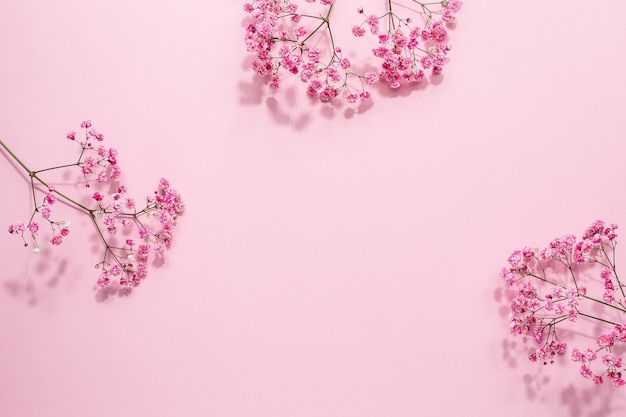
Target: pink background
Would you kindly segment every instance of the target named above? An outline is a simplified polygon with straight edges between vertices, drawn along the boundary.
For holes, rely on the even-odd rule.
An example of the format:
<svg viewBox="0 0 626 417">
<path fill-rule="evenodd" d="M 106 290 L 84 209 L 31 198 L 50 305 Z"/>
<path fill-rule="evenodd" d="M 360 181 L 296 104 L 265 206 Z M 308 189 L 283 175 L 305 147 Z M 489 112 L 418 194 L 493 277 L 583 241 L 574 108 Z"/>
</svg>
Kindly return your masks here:
<svg viewBox="0 0 626 417">
<path fill-rule="evenodd" d="M 138 195 L 149 193 L 159 176 L 167 176 L 188 204 L 167 260 L 130 297 L 97 297 L 94 289 L 97 246 L 84 243 L 93 236 L 87 220 L 74 213 L 72 240 L 38 257 L 21 247 L 16 237 L 1 233 L 2 262 L 0 277 L 0 415 L 13 417 L 76 416 L 354 417 L 479 415 L 484 416 L 619 416 L 626 410 L 625 391 L 590 386 L 573 366 L 538 367 L 526 362 L 526 349 L 508 337 L 497 273 L 511 251 L 523 245 L 543 245 L 557 235 L 580 232 L 597 217 L 626 226 L 624 111 L 626 107 L 626 3 L 617 0 L 554 2 L 466 1 L 451 39 L 454 49 L 442 82 L 405 95 L 375 90 L 372 105 L 357 113 L 312 103 L 300 93 L 272 98 L 247 70 L 251 58 L 244 52 L 241 3 L 191 0 L 21 1 L 0 0 L 0 136 L 34 167 L 64 162 L 71 151 L 64 134 L 88 117 L 119 152 L 126 184 Z M 30 214 L 27 184 L 6 157 L 0 157 L 1 222 L 6 225 Z"/>
</svg>

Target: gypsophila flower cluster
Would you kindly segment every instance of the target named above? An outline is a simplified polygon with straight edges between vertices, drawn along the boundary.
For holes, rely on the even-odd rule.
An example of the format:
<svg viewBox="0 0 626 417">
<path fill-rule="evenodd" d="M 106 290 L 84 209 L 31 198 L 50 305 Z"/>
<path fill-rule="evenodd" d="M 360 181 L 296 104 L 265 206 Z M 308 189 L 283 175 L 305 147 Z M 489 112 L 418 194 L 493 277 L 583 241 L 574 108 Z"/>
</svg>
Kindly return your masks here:
<svg viewBox="0 0 626 417">
<path fill-rule="evenodd" d="M 8 232 L 21 238 L 27 248 L 32 244 L 34 254 L 42 251 L 42 229 L 47 227 L 51 235 L 49 243 L 55 246 L 61 245 L 70 233 L 70 221 L 56 218 L 54 208 L 62 201 L 85 213 L 90 217 L 104 248 L 101 260 L 95 265 L 99 272 L 97 287 L 107 287 L 116 281 L 122 289 L 133 289 L 147 276 L 150 258 L 162 258 L 171 245 L 177 218 L 184 212 L 184 205 L 180 195 L 165 178 L 160 179 L 153 194 L 138 202 L 128 192 L 127 187 L 120 183 L 121 170 L 118 164 L 118 153 L 116 149 L 104 145 L 104 136 L 93 128 L 89 120 L 84 120 L 81 125 L 85 135 L 79 135 L 73 131 L 67 133 L 66 138 L 77 145 L 79 150 L 76 162 L 32 171 L 0 140 L 0 144 L 28 174 L 34 208 L 27 222 L 18 221 L 8 226 Z M 42 177 L 45 173 L 60 170 L 78 170 L 84 181 L 84 196 L 72 197 L 48 184 Z M 90 203 L 80 203 L 87 197 Z M 113 193 L 104 192 L 113 189 Z M 38 198 L 37 193 L 43 194 Z"/>
<path fill-rule="evenodd" d="M 595 329 L 601 329 L 595 336 L 595 346 L 573 347 L 569 358 L 579 365 L 580 375 L 598 385 L 608 381 L 619 388 L 625 384 L 622 354 L 626 352 L 626 321 L 622 318 L 626 312 L 625 286 L 618 277 L 615 260 L 617 226 L 597 219 L 584 233 L 579 241 L 573 234 L 555 238 L 546 248 L 535 248 L 525 247 L 512 253 L 499 274 L 511 290 L 510 330 L 512 334 L 527 337 L 533 340 L 535 347 L 529 355 L 530 361 L 546 364 L 555 362 L 556 358 L 567 354 L 568 348 L 567 339 L 573 337 L 572 329 L 579 329 L 590 321 L 595 324 Z"/>
<path fill-rule="evenodd" d="M 307 93 L 323 102 L 329 102 L 341 96 L 350 104 L 370 98 L 370 87 L 381 79 L 394 89 L 400 88 L 403 84 L 420 82 L 425 78 L 427 70 L 438 75 L 449 61 L 448 56 L 451 46 L 447 43 L 448 31 L 462 5 L 461 0 L 447 0 L 432 2 L 381 0 L 382 10 L 367 11 L 362 7 L 356 8 L 357 22 L 349 31 L 353 36 L 371 40 L 366 48 L 370 50 L 365 63 L 354 65 L 336 43 L 335 34 L 340 30 L 331 25 L 331 14 L 338 0 L 304 0 L 254 0 L 244 5 L 244 10 L 252 21 L 246 26 L 245 43 L 248 51 L 256 55 L 252 66 L 257 75 L 266 78 L 271 89 L 278 89 L 282 79 L 288 75 L 297 75 L 306 86 Z M 365 71 L 372 55 L 375 59 L 377 69 Z"/>
</svg>

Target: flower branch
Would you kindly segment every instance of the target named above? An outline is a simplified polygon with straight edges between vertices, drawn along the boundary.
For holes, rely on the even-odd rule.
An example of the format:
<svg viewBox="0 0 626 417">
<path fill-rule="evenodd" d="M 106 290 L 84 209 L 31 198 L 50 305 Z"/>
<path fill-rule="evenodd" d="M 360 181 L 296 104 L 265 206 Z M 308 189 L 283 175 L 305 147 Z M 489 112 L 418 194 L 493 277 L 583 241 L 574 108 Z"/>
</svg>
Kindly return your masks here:
<svg viewBox="0 0 626 417">
<path fill-rule="evenodd" d="M 256 56 L 251 66 L 258 76 L 266 78 L 271 89 L 276 90 L 285 76 L 297 74 L 306 87 L 307 93 L 323 102 L 329 102 L 342 95 L 349 104 L 370 98 L 369 88 L 380 79 L 385 80 L 390 87 L 395 89 L 406 83 L 419 82 L 424 79 L 426 70 L 439 75 L 447 61 L 451 46 L 445 42 L 448 34 L 445 26 L 454 22 L 456 13 L 462 8 L 461 0 L 443 0 L 439 2 L 423 3 L 413 0 L 407 2 L 420 5 L 422 12 L 414 11 L 406 12 L 416 17 L 421 16 L 421 26 L 414 25 L 412 16 L 401 17 L 394 12 L 392 0 L 385 0 L 386 11 L 381 17 L 374 14 L 366 15 L 363 8 L 359 7 L 357 13 L 366 16 L 361 23 L 352 27 L 351 32 L 357 38 L 363 37 L 368 30 L 374 36 L 378 46 L 371 49 L 374 57 L 382 60 L 380 67 L 373 71 L 359 72 L 358 67 L 372 66 L 368 63 L 356 67 L 342 53 L 342 48 L 337 45 L 334 30 L 331 24 L 331 13 L 338 0 L 319 0 L 320 6 L 326 12 L 316 16 L 309 12 L 299 13 L 302 3 L 295 0 L 254 0 L 244 5 L 244 9 L 252 21 L 246 26 L 245 41 L 247 50 Z M 352 77 L 357 81 L 353 86 L 347 81 Z M 327 43 L 324 47 L 324 33 L 328 36 Z M 315 3 L 317 0 L 306 0 L 305 3 Z M 314 39 L 318 42 L 314 46 L 310 45 Z M 386 29 L 381 29 L 387 19 Z"/>
<path fill-rule="evenodd" d="M 617 350 L 623 352 L 626 342 L 626 323 L 622 324 L 614 317 L 622 317 L 626 312 L 623 285 L 618 277 L 615 260 L 616 232 L 617 226 L 597 219 L 584 233 L 581 239 L 577 241 L 574 235 L 566 235 L 555 239 L 544 249 L 526 247 L 515 251 L 509 256 L 507 265 L 501 269 L 500 274 L 507 286 L 513 289 L 509 318 L 511 333 L 515 335 L 530 336 L 536 345 L 529 355 L 531 362 L 554 363 L 557 356 L 564 355 L 568 350 L 567 338 L 568 330 L 590 320 L 600 326 L 601 332 L 595 337 L 597 346 L 584 349 L 575 346 L 571 351 L 571 360 L 580 364 L 580 375 L 600 385 L 608 380 L 618 387 L 625 385 L 623 376 L 622 358 L 616 355 Z"/>
<path fill-rule="evenodd" d="M 172 242 L 173 230 L 178 218 L 184 211 L 184 205 L 180 196 L 164 177 L 160 180 L 153 194 L 145 198 L 145 207 L 138 209 L 134 198 L 129 196 L 126 186 L 119 184 L 121 170 L 117 162 L 117 150 L 103 145 L 104 136 L 91 127 L 91 121 L 84 121 L 81 125 L 85 132 L 83 140 L 76 139 L 76 132 L 69 132 L 65 138 L 81 146 L 77 162 L 49 167 L 33 171 L 0 139 L 0 146 L 27 172 L 34 208 L 28 222 L 17 221 L 8 227 L 9 233 L 20 236 L 27 248 L 32 241 L 34 254 L 42 251 L 39 243 L 41 235 L 38 217 L 50 226 L 52 235 L 49 243 L 55 246 L 60 245 L 69 234 L 71 222 L 53 219 L 53 209 L 58 198 L 89 217 L 104 248 L 102 258 L 96 265 L 100 272 L 97 282 L 99 287 L 105 287 L 117 280 L 122 288 L 130 289 L 136 287 L 147 274 L 150 256 L 162 258 Z M 58 170 L 78 170 L 85 181 L 85 191 L 93 187 L 102 190 L 106 186 L 115 188 L 115 192 L 108 196 L 98 190 L 86 196 L 91 202 L 91 208 L 55 188 L 39 175 Z M 42 194 L 41 203 L 37 199 L 38 192 Z M 136 232 L 136 238 L 127 237 Z M 120 233 L 126 237 L 120 238 Z"/>
</svg>

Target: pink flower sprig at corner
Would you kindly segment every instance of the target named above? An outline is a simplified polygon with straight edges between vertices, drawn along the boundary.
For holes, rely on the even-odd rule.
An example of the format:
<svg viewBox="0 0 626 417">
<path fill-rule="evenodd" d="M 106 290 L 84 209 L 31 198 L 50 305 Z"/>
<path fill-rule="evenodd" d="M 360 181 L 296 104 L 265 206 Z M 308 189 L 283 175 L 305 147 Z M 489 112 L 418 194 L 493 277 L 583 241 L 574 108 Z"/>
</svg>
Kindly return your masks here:
<svg viewBox="0 0 626 417">
<path fill-rule="evenodd" d="M 42 252 L 42 229 L 46 226 L 50 234 L 49 243 L 54 246 L 61 245 L 70 233 L 70 221 L 56 218 L 55 208 L 60 200 L 89 216 L 104 247 L 102 258 L 95 266 L 99 271 L 97 282 L 99 287 L 107 287 L 116 281 L 122 289 L 133 289 L 147 276 L 150 257 L 162 258 L 171 244 L 177 217 L 183 213 L 184 205 L 180 195 L 165 178 L 160 179 L 154 193 L 146 197 L 141 207 L 129 194 L 126 187 L 119 182 L 121 171 L 117 161 L 118 150 L 104 145 L 104 136 L 91 127 L 91 122 L 86 120 L 81 125 L 85 132 L 84 139 L 79 139 L 73 130 L 65 137 L 79 146 L 77 162 L 36 170 L 29 169 L 1 139 L 0 146 L 27 172 L 34 208 L 27 222 L 17 221 L 8 227 L 9 233 L 20 237 L 28 248 L 32 242 L 34 254 Z M 85 182 L 81 195 L 71 197 L 57 189 L 42 178 L 43 174 L 60 170 L 76 170 Z"/>
<path fill-rule="evenodd" d="M 278 89 L 281 80 L 287 75 L 297 74 L 306 87 L 307 93 L 323 102 L 329 102 L 342 95 L 349 104 L 371 97 L 368 89 L 382 78 L 391 89 L 396 89 L 407 83 L 415 83 L 424 80 L 427 71 L 437 74 L 441 73 L 446 63 L 451 46 L 447 43 L 448 31 L 462 5 L 461 0 L 446 0 L 430 2 L 381 0 L 381 10 L 365 10 L 361 7 L 356 9 L 357 17 L 354 25 L 342 31 L 331 24 L 332 11 L 339 0 L 319 0 L 319 5 L 315 6 L 316 0 L 254 0 L 244 5 L 244 9 L 252 21 L 246 26 L 245 43 L 248 51 L 256 54 L 252 66 L 258 76 L 265 77 L 271 89 Z M 349 36 L 371 39 L 364 50 L 372 51 L 356 58 L 365 60 L 370 56 L 375 63 L 365 62 L 361 63 L 351 62 L 346 53 L 337 43 L 337 32 L 346 32 Z"/>
<path fill-rule="evenodd" d="M 626 310 L 626 285 L 619 279 L 616 267 L 615 255 L 617 226 L 597 219 L 584 233 L 581 239 L 577 241 L 574 235 L 566 235 L 555 239 L 544 249 L 526 247 L 515 251 L 509 256 L 507 266 L 502 268 L 500 274 L 511 291 L 510 331 L 515 335 L 521 335 L 534 341 L 535 346 L 529 355 L 530 361 L 546 364 L 555 362 L 556 358 L 568 352 L 568 342 L 577 336 L 591 334 L 596 343 L 592 346 L 583 345 L 572 349 L 569 355 L 571 360 L 579 365 L 580 375 L 599 385 L 607 381 L 618 387 L 625 385 L 622 353 L 626 352 L 626 324 L 624 317 Z"/>
</svg>

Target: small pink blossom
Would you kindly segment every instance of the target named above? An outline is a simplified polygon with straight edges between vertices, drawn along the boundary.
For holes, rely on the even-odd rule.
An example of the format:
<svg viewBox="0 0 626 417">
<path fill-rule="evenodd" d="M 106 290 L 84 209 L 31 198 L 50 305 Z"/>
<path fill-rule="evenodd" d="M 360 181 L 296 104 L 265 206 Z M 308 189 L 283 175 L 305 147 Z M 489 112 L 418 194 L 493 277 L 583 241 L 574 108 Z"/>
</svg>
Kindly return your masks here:
<svg viewBox="0 0 626 417">
<path fill-rule="evenodd" d="M 144 259 L 146 259 L 149 255 L 149 250 L 150 246 L 147 244 L 140 244 L 137 250 L 137 254 L 139 258 Z"/>
<path fill-rule="evenodd" d="M 140 262 L 137 266 L 136 272 L 138 277 L 143 278 L 147 275 L 148 268 L 146 263 L 144 262 Z"/>
<path fill-rule="evenodd" d="M 31 222 L 28 226 L 29 230 L 33 236 L 37 234 L 39 230 L 39 226 L 38 223 L 34 222 Z"/>
<path fill-rule="evenodd" d="M 352 29 L 352 32 L 354 36 L 358 37 L 362 37 L 365 35 L 366 31 L 362 27 L 358 26 L 354 26 Z"/>
<path fill-rule="evenodd" d="M 609 353 L 603 356 L 602 359 L 603 364 L 608 367 L 621 368 L 622 364 L 622 358 Z"/>
<path fill-rule="evenodd" d="M 307 55 L 308 60 L 314 63 L 318 63 L 320 60 L 321 55 L 321 51 L 316 48 L 312 48 L 308 50 Z"/>
<path fill-rule="evenodd" d="M 300 38 L 306 36 L 308 32 L 306 28 L 307 27 L 301 26 L 297 26 L 294 31 L 294 35 L 296 38 Z"/>
<path fill-rule="evenodd" d="M 103 223 L 107 230 L 111 233 L 115 233 L 117 229 L 117 218 L 111 214 L 107 214 L 103 219 Z"/>
<path fill-rule="evenodd" d="M 371 85 L 378 81 L 378 74 L 377 74 L 374 72 L 368 72 L 366 73 L 365 74 L 365 82 L 369 85 Z"/>
<path fill-rule="evenodd" d="M 379 20 L 377 16 L 375 15 L 371 15 L 367 17 L 366 16 L 365 22 L 370 28 L 370 30 L 372 34 L 377 34 L 379 30 Z"/>
<path fill-rule="evenodd" d="M 592 378 L 593 374 L 589 367 L 588 366 L 583 364 L 580 369 L 580 373 L 583 377 L 588 379 Z"/>
<path fill-rule="evenodd" d="M 446 1 L 444 0 L 444 7 L 446 7 L 452 11 L 456 13 L 460 10 L 463 3 L 461 0 L 452 0 Z"/>
<path fill-rule="evenodd" d="M 125 276 L 121 278 L 120 279 L 120 286 L 125 289 L 129 290 L 134 288 L 139 285 L 139 280 L 137 276 L 133 275 L 129 277 Z"/>
<path fill-rule="evenodd" d="M 120 177 L 121 173 L 121 169 L 116 165 L 111 168 L 110 179 L 116 179 Z"/>
<path fill-rule="evenodd" d="M 349 94 L 345 96 L 345 99 L 347 103 L 352 104 L 358 101 L 358 95 L 356 94 Z"/>
<path fill-rule="evenodd" d="M 49 206 L 45 206 L 41 208 L 41 214 L 42 218 L 47 219 L 49 219 L 51 215 L 51 209 Z"/>
<path fill-rule="evenodd" d="M 442 16 L 442 20 L 445 22 L 453 22 L 455 19 L 455 17 L 451 9 L 447 9 L 443 11 Z"/>
<path fill-rule="evenodd" d="M 97 283 L 98 287 L 103 288 L 109 286 L 111 283 L 111 281 L 108 275 L 102 275 L 97 281 Z"/>
<path fill-rule="evenodd" d="M 338 95 L 338 91 L 334 88 L 330 86 L 326 86 L 323 90 L 319 95 L 320 101 L 324 103 L 327 103 L 331 101 Z"/>
<path fill-rule="evenodd" d="M 308 92 L 309 94 L 314 95 L 316 94 L 318 90 L 322 88 L 322 85 L 321 81 L 317 79 L 314 79 L 310 81 L 308 87 Z"/>
<path fill-rule="evenodd" d="M 24 223 L 20 221 L 18 221 L 11 225 L 9 225 L 8 230 L 10 234 L 23 234 L 25 227 Z"/>
<path fill-rule="evenodd" d="M 108 271 L 109 275 L 114 276 L 118 276 L 122 274 L 122 269 L 120 265 L 119 264 L 115 264 L 111 266 Z"/>
<path fill-rule="evenodd" d="M 157 257 L 163 257 L 167 249 L 167 246 L 163 243 L 157 243 L 154 248 L 154 252 Z"/>
<path fill-rule="evenodd" d="M 125 201 L 125 207 L 130 210 L 134 209 L 136 204 L 134 199 L 130 197 L 127 197 Z"/>
<path fill-rule="evenodd" d="M 599 348 L 605 348 L 613 346 L 616 341 L 617 340 L 615 331 L 613 331 L 609 333 L 602 333 L 597 337 L 596 341 Z"/>
</svg>

